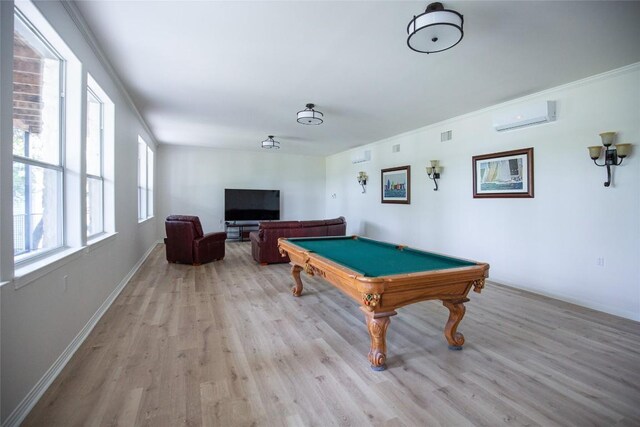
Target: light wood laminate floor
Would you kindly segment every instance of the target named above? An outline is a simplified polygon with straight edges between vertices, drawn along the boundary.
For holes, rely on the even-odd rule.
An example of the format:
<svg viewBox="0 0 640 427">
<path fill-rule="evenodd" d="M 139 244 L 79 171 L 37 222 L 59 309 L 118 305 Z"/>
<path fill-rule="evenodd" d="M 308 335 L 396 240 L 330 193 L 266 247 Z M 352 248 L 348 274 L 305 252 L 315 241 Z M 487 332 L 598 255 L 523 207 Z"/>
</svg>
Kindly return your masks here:
<svg viewBox="0 0 640 427">
<path fill-rule="evenodd" d="M 460 329 L 467 341 L 462 351 L 449 351 L 442 332 L 449 312 L 440 302 L 432 301 L 405 306 L 393 317 L 387 335 L 388 371 L 372 372 L 366 359 L 370 339 L 359 306 L 325 281 L 304 275 L 305 290 L 299 299 L 290 294 L 292 283 L 288 264 L 261 266 L 252 261 L 249 243 L 227 243 L 226 259 L 198 267 L 166 263 L 163 244 L 156 248 L 27 418 L 26 426 L 82 426 L 123 425 L 173 426 L 298 425 L 344 425 L 433 426 L 500 425 L 581 426 L 640 425 L 640 324 L 517 290 L 488 283 L 481 295 L 472 293 Z"/>
</svg>

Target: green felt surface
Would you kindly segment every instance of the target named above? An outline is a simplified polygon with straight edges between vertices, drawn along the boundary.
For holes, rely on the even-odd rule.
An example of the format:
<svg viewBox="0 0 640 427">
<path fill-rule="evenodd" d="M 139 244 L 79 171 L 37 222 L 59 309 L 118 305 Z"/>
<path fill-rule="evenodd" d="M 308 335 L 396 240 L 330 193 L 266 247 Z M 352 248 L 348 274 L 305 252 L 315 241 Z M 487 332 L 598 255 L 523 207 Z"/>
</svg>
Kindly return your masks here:
<svg viewBox="0 0 640 427">
<path fill-rule="evenodd" d="M 464 267 L 476 265 L 475 263 L 409 248 L 399 249 L 393 244 L 362 238 L 353 238 L 349 237 L 313 238 L 293 238 L 289 239 L 292 243 L 369 277 L 374 277 Z"/>
</svg>

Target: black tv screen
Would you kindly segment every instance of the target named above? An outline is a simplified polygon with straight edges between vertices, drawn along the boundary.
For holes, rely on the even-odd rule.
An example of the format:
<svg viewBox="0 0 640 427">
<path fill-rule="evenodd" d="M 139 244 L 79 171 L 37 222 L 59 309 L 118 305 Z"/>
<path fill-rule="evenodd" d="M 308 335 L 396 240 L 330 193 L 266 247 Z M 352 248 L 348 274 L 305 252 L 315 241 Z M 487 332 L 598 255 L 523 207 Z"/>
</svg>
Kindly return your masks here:
<svg viewBox="0 0 640 427">
<path fill-rule="evenodd" d="M 280 219 L 280 190 L 261 190 L 239 189 L 225 189 L 225 221 L 247 221 L 276 220 Z"/>
</svg>

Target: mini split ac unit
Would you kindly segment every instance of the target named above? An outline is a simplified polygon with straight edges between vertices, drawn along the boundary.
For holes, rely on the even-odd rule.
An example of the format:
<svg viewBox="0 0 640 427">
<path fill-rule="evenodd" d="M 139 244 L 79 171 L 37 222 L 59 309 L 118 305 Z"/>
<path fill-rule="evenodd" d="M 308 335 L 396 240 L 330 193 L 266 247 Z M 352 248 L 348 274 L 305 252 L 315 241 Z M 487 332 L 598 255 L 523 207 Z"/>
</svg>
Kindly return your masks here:
<svg viewBox="0 0 640 427">
<path fill-rule="evenodd" d="M 355 164 L 370 161 L 371 159 L 371 151 L 369 150 L 360 150 L 362 151 L 357 151 L 353 152 L 351 156 L 351 160 L 352 164 Z"/>
<path fill-rule="evenodd" d="M 510 107 L 504 110 L 498 112 L 493 115 L 493 126 L 496 131 L 500 132 L 541 124 L 551 122 L 556 120 L 556 110 L 555 101 L 541 101 Z"/>
</svg>

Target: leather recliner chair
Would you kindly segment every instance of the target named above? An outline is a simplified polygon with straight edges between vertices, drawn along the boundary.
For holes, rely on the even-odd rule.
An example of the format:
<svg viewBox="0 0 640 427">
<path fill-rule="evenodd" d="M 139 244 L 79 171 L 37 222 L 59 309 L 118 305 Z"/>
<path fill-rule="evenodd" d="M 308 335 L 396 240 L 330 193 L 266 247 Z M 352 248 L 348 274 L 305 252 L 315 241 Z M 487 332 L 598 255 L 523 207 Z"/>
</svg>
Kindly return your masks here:
<svg viewBox="0 0 640 427">
<path fill-rule="evenodd" d="M 167 237 L 164 240 L 166 247 L 166 253 L 167 261 L 171 263 L 181 263 L 197 265 L 223 259 L 225 255 L 225 241 L 227 236 L 226 232 L 214 232 L 204 235 L 199 218 L 197 216 L 175 215 L 171 215 L 166 218 L 165 225 Z"/>
</svg>

